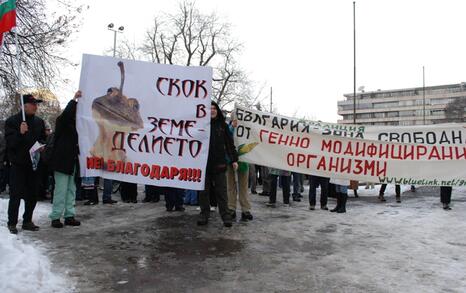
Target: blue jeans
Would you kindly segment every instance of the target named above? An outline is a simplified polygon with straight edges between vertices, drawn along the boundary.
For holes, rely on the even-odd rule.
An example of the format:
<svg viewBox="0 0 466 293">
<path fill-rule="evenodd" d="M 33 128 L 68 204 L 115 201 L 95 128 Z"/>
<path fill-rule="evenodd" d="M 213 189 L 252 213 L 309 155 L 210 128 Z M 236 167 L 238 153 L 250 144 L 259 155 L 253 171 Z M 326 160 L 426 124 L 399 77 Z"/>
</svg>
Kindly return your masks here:
<svg viewBox="0 0 466 293">
<path fill-rule="evenodd" d="M 335 183 L 335 188 L 337 193 L 342 193 L 347 194 L 348 187 L 347 186 L 337 185 Z"/>
<path fill-rule="evenodd" d="M 185 194 L 184 204 L 191 205 L 198 205 L 198 196 L 197 191 L 191 190 L 187 190 L 186 189 Z"/>
<path fill-rule="evenodd" d="M 103 201 L 112 200 L 113 182 L 113 180 L 109 179 L 104 179 L 104 184 L 103 197 Z"/>
</svg>

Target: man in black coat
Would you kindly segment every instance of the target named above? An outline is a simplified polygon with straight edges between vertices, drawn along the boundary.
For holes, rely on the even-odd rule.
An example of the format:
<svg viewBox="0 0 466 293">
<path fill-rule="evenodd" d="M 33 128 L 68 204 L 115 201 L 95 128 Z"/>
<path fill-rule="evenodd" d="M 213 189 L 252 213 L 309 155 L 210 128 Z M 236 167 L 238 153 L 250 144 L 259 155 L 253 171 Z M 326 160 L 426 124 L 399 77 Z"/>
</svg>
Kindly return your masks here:
<svg viewBox="0 0 466 293">
<path fill-rule="evenodd" d="M 32 221 L 33 212 L 36 206 L 38 189 L 38 174 L 33 168 L 29 151 L 36 142 L 44 143 L 46 138 L 44 121 L 40 118 L 35 116 L 38 106 L 42 101 L 34 98 L 32 95 L 23 95 L 25 119 L 24 122 L 21 112 L 8 118 L 5 124 L 5 136 L 7 148 L 7 155 L 11 164 L 10 179 L 10 197 L 8 211 L 8 227 L 11 233 L 16 234 L 18 231 L 16 227 L 18 220 L 18 216 L 21 198 L 25 200 L 25 211 L 23 215 L 23 230 L 38 231 L 39 227 L 35 225 Z"/>
<path fill-rule="evenodd" d="M 76 186 L 74 179 L 78 164 L 79 147 L 78 146 L 78 136 L 76 128 L 76 111 L 78 100 L 82 95 L 81 91 L 77 91 L 73 99 L 68 104 L 60 116 L 56 119 L 56 128 L 54 136 L 52 155 L 50 161 L 50 166 L 54 172 L 55 186 L 54 192 L 53 207 L 52 211 L 49 216 L 51 220 L 51 226 L 55 228 L 62 228 L 63 226 L 60 220 L 64 213 L 65 225 L 75 226 L 79 226 L 80 222 L 75 219 L 75 208 Z"/>
</svg>

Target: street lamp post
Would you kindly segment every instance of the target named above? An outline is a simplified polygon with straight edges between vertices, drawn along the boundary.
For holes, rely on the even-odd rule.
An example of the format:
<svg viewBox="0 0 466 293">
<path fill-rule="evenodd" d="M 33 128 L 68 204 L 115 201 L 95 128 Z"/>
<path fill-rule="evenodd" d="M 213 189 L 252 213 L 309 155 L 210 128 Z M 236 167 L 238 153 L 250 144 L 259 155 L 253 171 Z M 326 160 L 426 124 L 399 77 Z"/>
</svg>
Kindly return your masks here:
<svg viewBox="0 0 466 293">
<path fill-rule="evenodd" d="M 121 26 L 116 29 L 114 24 L 112 23 L 111 22 L 108 26 L 108 30 L 112 31 L 114 34 L 114 40 L 113 53 L 113 57 L 117 56 L 116 55 L 116 49 L 117 33 L 122 33 L 124 30 L 124 26 Z"/>
</svg>

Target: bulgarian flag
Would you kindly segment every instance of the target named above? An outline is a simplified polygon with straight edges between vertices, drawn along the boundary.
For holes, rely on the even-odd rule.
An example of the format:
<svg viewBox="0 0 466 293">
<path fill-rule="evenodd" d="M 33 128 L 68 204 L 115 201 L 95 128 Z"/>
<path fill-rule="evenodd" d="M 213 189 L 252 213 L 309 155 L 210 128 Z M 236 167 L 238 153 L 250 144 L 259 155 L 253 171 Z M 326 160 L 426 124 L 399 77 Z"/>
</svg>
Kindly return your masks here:
<svg viewBox="0 0 466 293">
<path fill-rule="evenodd" d="M 3 43 L 3 35 L 5 32 L 9 32 L 12 28 L 16 26 L 16 0 L 0 0 L 0 47 Z"/>
</svg>

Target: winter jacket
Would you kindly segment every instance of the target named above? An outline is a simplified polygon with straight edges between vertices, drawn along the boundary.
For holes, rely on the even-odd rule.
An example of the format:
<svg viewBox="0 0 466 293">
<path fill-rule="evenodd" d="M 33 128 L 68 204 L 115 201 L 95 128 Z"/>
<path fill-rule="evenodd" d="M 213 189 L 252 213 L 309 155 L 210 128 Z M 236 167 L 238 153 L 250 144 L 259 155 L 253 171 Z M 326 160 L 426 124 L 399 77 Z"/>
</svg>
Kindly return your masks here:
<svg viewBox="0 0 466 293">
<path fill-rule="evenodd" d="M 207 172 L 224 172 L 227 167 L 228 161 L 232 163 L 238 161 L 238 157 L 235 148 L 232 136 L 228 132 L 228 125 L 221 119 L 213 119 L 211 122 L 211 129 L 209 147 L 209 152 L 207 166 Z"/>
<path fill-rule="evenodd" d="M 6 157 L 6 141 L 4 136 L 2 131 L 1 133 L 0 131 L 0 169 L 2 169 L 4 168 L 4 164 Z"/>
<path fill-rule="evenodd" d="M 53 148 L 50 163 L 52 170 L 68 175 L 72 175 L 74 171 L 78 161 L 79 150 L 78 143 L 78 136 L 76 128 L 76 115 L 77 101 L 71 100 L 56 121 L 56 127 L 54 135 Z"/>
<path fill-rule="evenodd" d="M 44 144 L 46 139 L 45 128 L 45 123 L 41 118 L 31 115 L 26 116 L 26 122 L 28 126 L 28 131 L 24 134 L 20 134 L 20 126 L 22 122 L 22 114 L 21 112 L 8 118 L 5 123 L 5 135 L 8 158 L 12 165 L 32 168 L 32 164 L 29 152 L 30 148 L 37 142 Z"/>
</svg>

